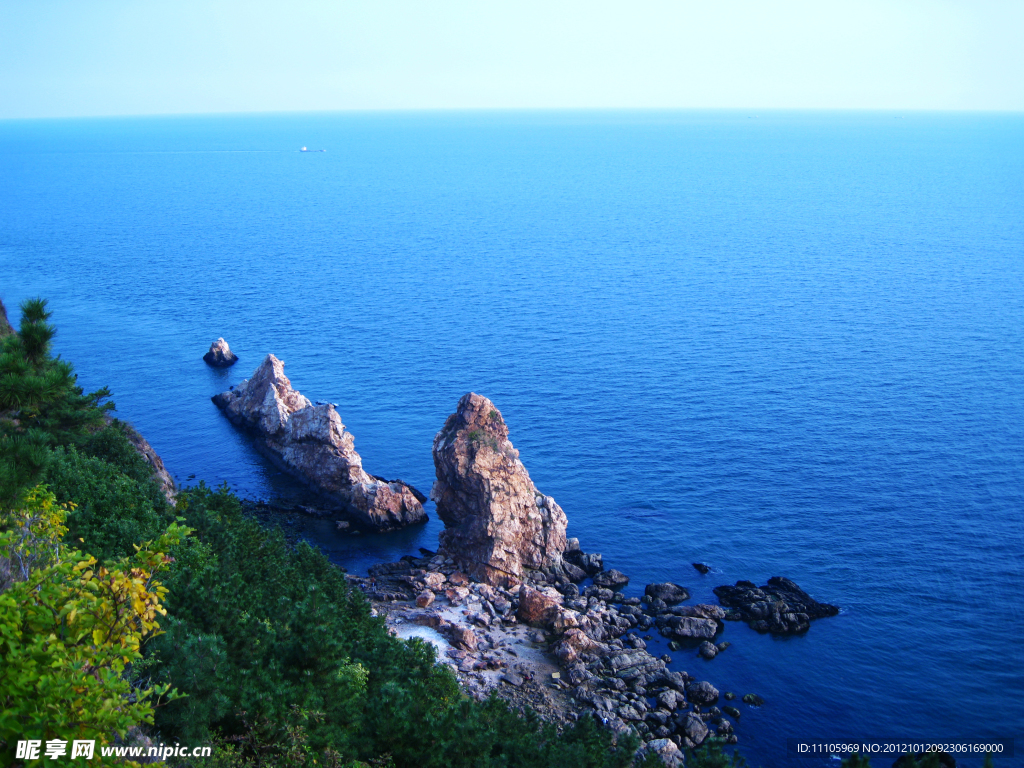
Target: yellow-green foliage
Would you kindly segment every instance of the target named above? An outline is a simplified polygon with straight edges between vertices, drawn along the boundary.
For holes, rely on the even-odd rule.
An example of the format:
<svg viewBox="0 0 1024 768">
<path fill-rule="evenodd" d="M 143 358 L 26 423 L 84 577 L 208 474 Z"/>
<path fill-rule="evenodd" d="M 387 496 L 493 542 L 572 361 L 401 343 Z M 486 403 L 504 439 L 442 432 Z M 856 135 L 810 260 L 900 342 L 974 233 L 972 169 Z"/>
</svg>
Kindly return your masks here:
<svg viewBox="0 0 1024 768">
<path fill-rule="evenodd" d="M 18 508 L 5 514 L 8 529 L 0 534 L 0 553 L 14 563 L 35 561 L 25 580 L 15 580 L 0 596 L 0 763 L 9 765 L 17 739 L 94 739 L 103 744 L 139 723 L 152 723 L 155 700 L 171 695 L 168 685 L 133 691 L 124 671 L 141 657 L 141 641 L 159 632 L 158 617 L 166 613 L 160 604 L 167 590 L 153 577 L 172 562 L 166 552 L 191 531 L 174 524 L 155 541 L 138 546 L 134 555 L 100 565 L 95 558 L 57 544 L 67 510 L 48 492 L 38 487 L 27 494 Z"/>
</svg>

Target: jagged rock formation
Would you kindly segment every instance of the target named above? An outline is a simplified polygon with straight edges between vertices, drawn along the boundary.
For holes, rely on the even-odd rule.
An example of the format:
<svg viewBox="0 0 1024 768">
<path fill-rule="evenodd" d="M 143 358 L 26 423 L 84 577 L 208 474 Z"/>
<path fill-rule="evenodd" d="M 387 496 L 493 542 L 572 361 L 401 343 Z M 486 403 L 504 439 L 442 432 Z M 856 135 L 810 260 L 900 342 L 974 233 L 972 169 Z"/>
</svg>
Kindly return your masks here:
<svg viewBox="0 0 1024 768">
<path fill-rule="evenodd" d="M 446 527 L 439 536 L 441 553 L 449 555 L 476 579 L 492 585 L 511 585 L 522 580 L 525 569 L 538 570 L 560 565 L 566 545 L 566 515 L 553 499 L 538 492 L 508 437 L 508 429 L 500 413 L 489 399 L 469 392 L 460 399 L 455 413 L 450 415 L 434 439 L 433 456 L 437 478 L 431 496 Z"/>
<path fill-rule="evenodd" d="M 816 601 L 789 579 L 782 577 L 771 577 L 767 584 L 759 588 L 754 583 L 747 581 L 738 581 L 735 586 L 718 586 L 713 591 L 722 605 L 735 610 L 732 618 L 742 619 L 759 633 L 794 634 L 808 631 L 812 619 L 837 615 L 840 609 L 836 606 Z"/>
<path fill-rule="evenodd" d="M 213 401 L 233 423 L 255 433 L 257 447 L 286 471 L 308 484 L 330 501 L 352 513 L 364 524 L 376 530 L 389 530 L 427 521 L 422 503 L 427 498 L 401 480 L 389 481 L 366 473 L 354 448 L 354 438 L 346 429 L 332 404 L 312 405 L 308 399 L 295 390 L 283 372 L 284 363 L 273 355 L 268 355 L 249 380 L 231 390 L 214 397 Z"/>
<path fill-rule="evenodd" d="M 230 349 L 226 341 L 221 337 L 211 344 L 209 351 L 204 355 L 203 360 L 209 365 L 213 367 L 230 367 L 239 359 Z"/>
</svg>

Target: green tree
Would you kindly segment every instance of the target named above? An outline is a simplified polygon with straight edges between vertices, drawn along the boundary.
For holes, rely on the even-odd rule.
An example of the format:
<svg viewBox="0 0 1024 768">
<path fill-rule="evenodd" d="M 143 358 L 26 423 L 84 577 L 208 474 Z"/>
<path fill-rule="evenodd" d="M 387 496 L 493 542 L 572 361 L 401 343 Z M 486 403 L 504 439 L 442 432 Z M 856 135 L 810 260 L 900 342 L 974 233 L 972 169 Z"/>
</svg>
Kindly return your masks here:
<svg viewBox="0 0 1024 768">
<path fill-rule="evenodd" d="M 39 482 L 45 471 L 49 455 L 47 449 L 49 445 L 78 441 L 103 424 L 105 412 L 113 408 L 112 404 L 102 402 L 111 396 L 106 387 L 86 395 L 79 386 L 71 364 L 50 355 L 51 343 L 56 331 L 48 321 L 51 316 L 43 299 L 34 299 L 23 302 L 20 327 L 17 333 L 5 336 L 0 341 L 0 504 L 11 504 L 21 490 Z"/>
</svg>

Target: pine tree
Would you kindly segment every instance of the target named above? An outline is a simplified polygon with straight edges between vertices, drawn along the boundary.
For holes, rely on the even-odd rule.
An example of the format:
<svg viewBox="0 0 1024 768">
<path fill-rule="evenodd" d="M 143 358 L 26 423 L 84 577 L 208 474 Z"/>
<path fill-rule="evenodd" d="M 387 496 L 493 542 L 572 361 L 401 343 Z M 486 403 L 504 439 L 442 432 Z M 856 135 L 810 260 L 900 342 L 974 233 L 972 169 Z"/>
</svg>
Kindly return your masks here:
<svg viewBox="0 0 1024 768">
<path fill-rule="evenodd" d="M 51 343 L 56 330 L 48 321 L 51 316 L 45 299 L 26 300 L 21 306 L 22 315 L 19 331 L 0 339 L 0 503 L 11 503 L 21 489 L 34 485 L 42 478 L 48 460 L 48 448 L 53 445 L 75 443 L 103 424 L 105 412 L 114 408 L 112 403 L 102 403 L 111 395 L 106 387 L 86 395 L 79 386 L 71 364 L 51 355 Z"/>
</svg>

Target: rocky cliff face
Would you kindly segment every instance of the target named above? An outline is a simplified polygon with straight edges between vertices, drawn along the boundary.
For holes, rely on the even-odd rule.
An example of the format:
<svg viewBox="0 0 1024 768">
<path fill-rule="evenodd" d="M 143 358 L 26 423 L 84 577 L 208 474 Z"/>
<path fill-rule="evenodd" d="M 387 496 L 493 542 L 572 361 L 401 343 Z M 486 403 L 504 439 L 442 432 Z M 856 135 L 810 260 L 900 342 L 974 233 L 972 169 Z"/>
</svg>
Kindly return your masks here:
<svg viewBox="0 0 1024 768">
<path fill-rule="evenodd" d="M 525 568 L 537 570 L 561 565 L 566 543 L 566 515 L 553 499 L 538 492 L 508 437 L 508 429 L 500 413 L 489 399 L 469 392 L 460 399 L 455 413 L 449 416 L 433 443 L 433 456 L 437 478 L 431 494 L 446 528 L 439 536 L 441 551 L 454 559 L 476 579 L 494 585 L 508 585 L 522 580 Z"/>
<path fill-rule="evenodd" d="M 257 446 L 287 471 L 320 492 L 324 497 L 353 513 L 366 525 L 377 530 L 387 530 L 427 521 L 422 505 L 426 497 L 400 480 L 389 481 L 366 473 L 354 448 L 354 438 L 345 428 L 333 404 L 314 405 L 293 388 L 283 371 L 284 363 L 273 355 L 268 355 L 249 380 L 229 391 L 216 396 L 213 401 L 233 423 L 246 428 L 257 436 Z"/>
<path fill-rule="evenodd" d="M 176 501 L 177 487 L 172 477 L 166 468 L 161 458 L 143 436 L 130 425 L 124 424 L 126 435 L 137 452 L 142 455 L 153 470 L 153 478 L 158 484 L 169 503 L 173 505 Z"/>
</svg>

